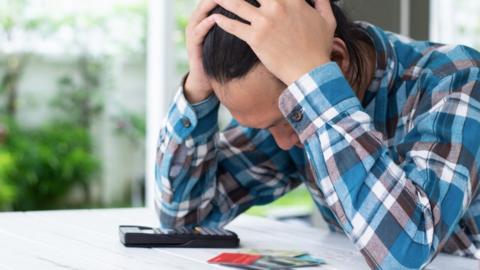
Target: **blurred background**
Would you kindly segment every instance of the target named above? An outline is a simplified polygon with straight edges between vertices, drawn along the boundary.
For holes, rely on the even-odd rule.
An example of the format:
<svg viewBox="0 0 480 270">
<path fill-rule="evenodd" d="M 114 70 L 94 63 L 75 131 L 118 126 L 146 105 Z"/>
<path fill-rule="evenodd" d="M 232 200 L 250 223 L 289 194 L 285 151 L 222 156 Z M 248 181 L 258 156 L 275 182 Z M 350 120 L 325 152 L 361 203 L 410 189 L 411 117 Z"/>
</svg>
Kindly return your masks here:
<svg viewBox="0 0 480 270">
<path fill-rule="evenodd" d="M 159 128 L 182 76 L 188 69 L 185 48 L 184 29 L 197 0 L 96 0 L 0 0 L 0 211 L 14 211 L 79 208 L 134 207 L 149 205 L 151 201 L 155 147 Z M 353 19 L 369 21 L 386 29 L 419 39 L 431 39 L 437 42 L 466 44 L 480 50 L 480 1 L 472 0 L 368 0 L 364 1 L 346 0 L 342 3 Z M 319 219 L 308 193 L 303 186 L 272 204 L 248 210 L 250 214 L 317 224 Z M 228 121 L 228 113 L 222 111 L 222 121 Z"/>
</svg>

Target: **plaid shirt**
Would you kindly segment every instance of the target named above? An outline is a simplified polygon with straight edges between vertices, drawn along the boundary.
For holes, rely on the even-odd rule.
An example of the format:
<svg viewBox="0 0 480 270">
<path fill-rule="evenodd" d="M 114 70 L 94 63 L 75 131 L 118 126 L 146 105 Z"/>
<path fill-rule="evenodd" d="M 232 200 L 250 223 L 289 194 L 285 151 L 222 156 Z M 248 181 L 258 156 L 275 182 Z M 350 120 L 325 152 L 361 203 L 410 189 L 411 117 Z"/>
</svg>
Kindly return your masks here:
<svg viewBox="0 0 480 270">
<path fill-rule="evenodd" d="M 371 268 L 408 269 L 423 268 L 440 250 L 473 257 L 480 246 L 480 197 L 477 190 L 480 160 L 480 53 L 465 46 L 449 46 L 411 40 L 365 23 L 360 23 L 376 49 L 377 59 L 375 76 L 362 101 L 358 99 L 337 65 L 331 63 L 318 67 L 289 86 L 280 97 L 279 108 L 297 133 L 305 147 L 282 151 L 276 144 L 269 131 L 247 128 L 234 121 L 223 131 L 219 131 L 217 117 L 219 102 L 214 96 L 196 105 L 189 105 L 180 88 L 160 134 L 156 172 L 156 207 L 162 227 L 199 226 L 223 226 L 250 207 L 271 202 L 301 184 L 305 184 L 331 229 L 344 231 L 362 253 Z"/>
</svg>

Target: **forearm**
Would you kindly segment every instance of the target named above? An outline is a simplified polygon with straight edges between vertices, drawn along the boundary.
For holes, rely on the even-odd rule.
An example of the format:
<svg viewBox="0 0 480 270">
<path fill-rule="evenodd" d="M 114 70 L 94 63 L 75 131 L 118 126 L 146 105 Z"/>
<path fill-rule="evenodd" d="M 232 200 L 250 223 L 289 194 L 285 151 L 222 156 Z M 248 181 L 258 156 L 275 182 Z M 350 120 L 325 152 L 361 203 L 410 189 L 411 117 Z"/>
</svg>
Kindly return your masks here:
<svg viewBox="0 0 480 270">
<path fill-rule="evenodd" d="M 296 131 L 303 142 L 316 177 L 316 181 L 327 202 L 345 231 L 361 250 L 372 268 L 418 268 L 424 266 L 429 261 L 449 235 L 468 205 L 473 187 L 466 164 L 452 168 L 444 149 L 432 146 L 446 144 L 452 153 L 464 152 L 462 144 L 449 137 L 452 127 L 440 127 L 432 123 L 448 111 L 449 100 L 435 107 L 424 117 L 416 122 L 417 130 L 412 130 L 410 141 L 416 141 L 411 149 L 405 152 L 405 161 L 396 163 L 392 158 L 382 134 L 376 131 L 369 115 L 365 113 L 349 85 L 335 64 L 328 64 L 313 71 L 290 87 L 282 96 L 280 106 L 282 111 Z M 299 122 L 297 117 L 292 119 L 293 111 L 302 110 L 304 116 Z M 436 141 L 425 141 L 425 138 L 436 138 Z"/>
<path fill-rule="evenodd" d="M 171 110 L 165 126 L 162 130 L 159 142 L 156 171 L 157 191 L 155 204 L 163 227 L 193 226 L 200 225 L 221 227 L 253 205 L 269 203 L 300 184 L 295 168 L 288 153 L 278 148 L 269 132 L 265 130 L 250 129 L 239 125 L 234 121 L 223 131 L 219 133 L 217 124 L 218 102 L 214 96 L 199 104 L 183 106 L 185 101 L 180 92 Z M 190 128 L 184 127 L 185 117 L 191 124 Z"/>
<path fill-rule="evenodd" d="M 168 117 L 161 131 L 157 149 L 156 176 L 157 193 L 155 203 L 163 227 L 175 227 L 198 223 L 207 215 L 210 210 L 209 202 L 215 194 L 216 178 L 215 173 L 217 164 L 216 159 L 216 151 L 214 143 L 215 136 L 218 132 L 217 116 L 218 110 L 218 102 L 214 96 L 198 104 L 191 105 L 186 101 L 181 88 L 169 111 Z"/>
</svg>

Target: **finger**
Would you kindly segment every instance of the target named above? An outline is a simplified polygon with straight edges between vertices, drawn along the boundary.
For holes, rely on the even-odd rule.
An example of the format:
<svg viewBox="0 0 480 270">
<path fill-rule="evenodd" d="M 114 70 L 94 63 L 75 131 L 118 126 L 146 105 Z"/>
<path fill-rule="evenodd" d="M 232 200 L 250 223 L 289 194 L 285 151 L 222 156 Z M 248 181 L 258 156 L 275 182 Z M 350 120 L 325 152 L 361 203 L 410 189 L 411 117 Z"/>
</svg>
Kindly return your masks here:
<svg viewBox="0 0 480 270">
<path fill-rule="evenodd" d="M 243 0 L 215 0 L 216 3 L 225 9 L 235 14 L 243 19 L 248 21 L 251 22 L 254 18 L 259 16 L 259 9 L 251 4 Z"/>
<path fill-rule="evenodd" d="M 206 36 L 215 23 L 214 19 L 210 16 L 201 21 L 195 28 L 193 34 L 193 42 L 198 45 L 199 44 L 203 43 L 204 40 Z"/>
<path fill-rule="evenodd" d="M 332 31 L 335 31 L 336 27 L 336 20 L 332 10 L 330 0 L 316 0 L 315 3 L 315 7 L 322 15 L 324 19 L 325 19 L 329 26 Z"/>
<path fill-rule="evenodd" d="M 222 28 L 225 31 L 243 40 L 248 43 L 248 39 L 250 30 L 250 25 L 244 23 L 237 20 L 231 19 L 219 14 L 214 14 L 212 16 L 218 26 Z"/>
<path fill-rule="evenodd" d="M 199 23 L 207 17 L 209 12 L 213 9 L 214 9 L 217 4 L 214 0 L 202 0 L 198 5 L 197 9 L 194 12 L 191 17 L 190 22 L 193 26 Z"/>
</svg>

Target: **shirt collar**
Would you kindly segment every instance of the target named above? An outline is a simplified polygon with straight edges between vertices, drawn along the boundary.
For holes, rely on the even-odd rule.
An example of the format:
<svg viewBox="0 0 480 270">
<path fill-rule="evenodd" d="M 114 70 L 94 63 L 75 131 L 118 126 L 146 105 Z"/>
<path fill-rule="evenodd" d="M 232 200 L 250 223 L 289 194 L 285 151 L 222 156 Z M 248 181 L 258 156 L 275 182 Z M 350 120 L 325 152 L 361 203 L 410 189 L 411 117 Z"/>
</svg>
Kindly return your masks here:
<svg viewBox="0 0 480 270">
<path fill-rule="evenodd" d="M 379 95 L 385 95 L 385 99 L 394 82 L 394 76 L 396 72 L 398 63 L 396 54 L 394 48 L 385 31 L 378 27 L 366 22 L 356 22 L 364 31 L 366 35 L 370 38 L 376 52 L 376 65 L 374 77 L 365 94 L 365 96 L 362 102 L 363 106 L 366 107 Z"/>
</svg>

